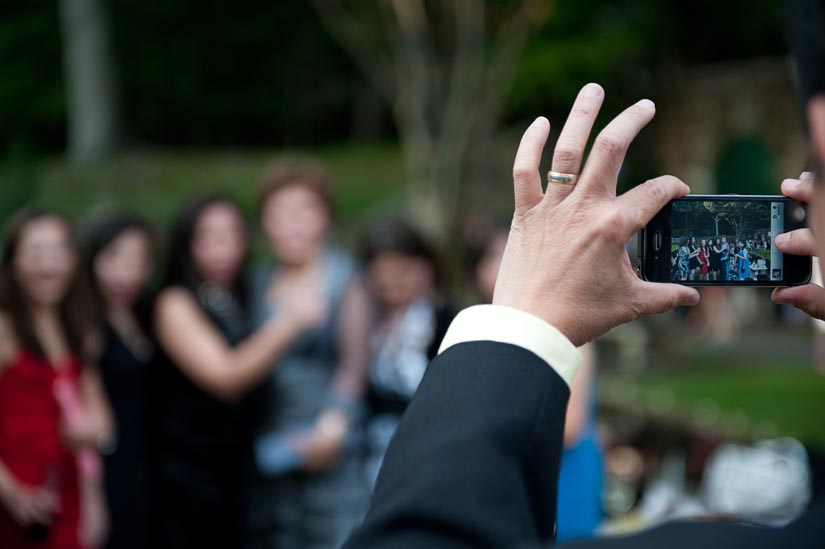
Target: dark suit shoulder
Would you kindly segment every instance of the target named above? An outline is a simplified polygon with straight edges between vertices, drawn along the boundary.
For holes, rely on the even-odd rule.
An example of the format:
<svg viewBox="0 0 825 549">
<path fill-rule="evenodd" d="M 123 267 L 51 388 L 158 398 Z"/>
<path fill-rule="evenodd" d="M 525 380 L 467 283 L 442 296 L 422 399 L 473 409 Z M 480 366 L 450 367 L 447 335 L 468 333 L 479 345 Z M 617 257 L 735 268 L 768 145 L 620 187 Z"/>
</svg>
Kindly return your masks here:
<svg viewBox="0 0 825 549">
<path fill-rule="evenodd" d="M 529 351 L 513 345 L 491 342 L 471 342 L 452 346 L 432 362 L 391 443 L 379 475 L 371 507 L 365 521 L 348 542 L 349 547 L 417 547 L 512 546 L 551 540 L 554 530 L 556 482 L 566 406 L 570 388 L 547 363 Z"/>
</svg>

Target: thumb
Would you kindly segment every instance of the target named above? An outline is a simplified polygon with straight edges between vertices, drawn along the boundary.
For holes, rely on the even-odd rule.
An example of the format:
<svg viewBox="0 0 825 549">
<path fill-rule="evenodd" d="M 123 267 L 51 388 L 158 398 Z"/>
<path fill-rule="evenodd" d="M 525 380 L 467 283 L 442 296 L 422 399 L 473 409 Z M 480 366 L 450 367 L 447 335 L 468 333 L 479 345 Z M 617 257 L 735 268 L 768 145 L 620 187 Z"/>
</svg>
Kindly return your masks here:
<svg viewBox="0 0 825 549">
<path fill-rule="evenodd" d="M 825 320 L 825 288 L 815 284 L 807 284 L 807 285 L 792 287 L 776 288 L 772 294 L 772 300 L 778 304 L 786 304 L 791 305 L 803 311 L 812 317 L 821 320 Z"/>
<path fill-rule="evenodd" d="M 698 291 L 694 288 L 676 284 L 656 283 L 640 281 L 637 287 L 636 311 L 640 316 L 645 315 L 659 314 L 679 306 L 693 306 L 699 303 L 700 297 Z"/>
</svg>

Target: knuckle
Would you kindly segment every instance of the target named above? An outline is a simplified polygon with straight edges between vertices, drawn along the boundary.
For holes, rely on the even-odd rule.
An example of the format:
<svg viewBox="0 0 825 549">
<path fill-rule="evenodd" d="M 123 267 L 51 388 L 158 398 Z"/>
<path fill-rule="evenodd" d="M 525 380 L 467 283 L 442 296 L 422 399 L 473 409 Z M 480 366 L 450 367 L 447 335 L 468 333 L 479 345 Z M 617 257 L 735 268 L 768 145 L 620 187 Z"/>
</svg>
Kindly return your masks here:
<svg viewBox="0 0 825 549">
<path fill-rule="evenodd" d="M 652 180 L 645 183 L 640 187 L 644 195 L 644 199 L 652 203 L 663 202 L 669 198 L 668 187 L 667 182 L 656 179 L 657 180 Z"/>
<path fill-rule="evenodd" d="M 576 106 L 571 109 L 570 114 L 568 118 L 584 118 L 589 117 L 593 115 L 595 109 L 584 106 Z"/>
<path fill-rule="evenodd" d="M 580 160 L 581 148 L 571 142 L 564 142 L 559 144 L 554 153 L 554 159 L 559 162 L 567 164 L 578 162 Z"/>
<path fill-rule="evenodd" d="M 624 146 L 620 140 L 610 135 L 600 135 L 594 144 L 594 148 L 600 152 L 609 156 L 619 156 L 623 154 L 624 150 Z"/>
<path fill-rule="evenodd" d="M 514 165 L 513 172 L 513 178 L 516 180 L 523 180 L 528 179 L 533 176 L 536 172 L 529 167 L 522 165 Z"/>
<path fill-rule="evenodd" d="M 597 234 L 604 238 L 612 240 L 620 240 L 623 232 L 624 221 L 618 210 L 612 210 L 600 216 L 594 224 L 594 228 Z"/>
</svg>

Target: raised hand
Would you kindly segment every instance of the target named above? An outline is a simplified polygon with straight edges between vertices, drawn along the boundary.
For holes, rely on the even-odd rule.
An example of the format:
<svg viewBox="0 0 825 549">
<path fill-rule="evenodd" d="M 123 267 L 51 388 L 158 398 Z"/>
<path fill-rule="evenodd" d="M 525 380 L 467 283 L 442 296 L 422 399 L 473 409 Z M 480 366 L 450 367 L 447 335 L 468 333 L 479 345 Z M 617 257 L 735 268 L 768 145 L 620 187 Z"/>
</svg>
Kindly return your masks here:
<svg viewBox="0 0 825 549">
<path fill-rule="evenodd" d="M 616 196 L 617 177 L 630 143 L 655 114 L 655 106 L 650 100 L 642 100 L 621 113 L 600 132 L 575 186 L 549 182 L 546 193 L 542 189 L 542 176 L 539 170 L 542 152 L 550 131 L 548 119 L 539 116 L 522 136 L 514 164 L 515 210 L 507 245 L 495 288 L 494 303 L 523 310 L 543 319 L 558 329 L 575 345 L 582 345 L 614 327 L 643 315 L 660 313 L 679 305 L 694 305 L 700 300 L 697 290 L 678 285 L 643 282 L 631 267 L 625 244 L 667 203 L 688 193 L 688 186 L 673 176 L 663 176 L 639 185 L 621 196 Z M 587 141 L 605 94 L 600 86 L 588 83 L 579 93 L 561 135 L 553 160 L 553 171 L 578 175 Z"/>
</svg>

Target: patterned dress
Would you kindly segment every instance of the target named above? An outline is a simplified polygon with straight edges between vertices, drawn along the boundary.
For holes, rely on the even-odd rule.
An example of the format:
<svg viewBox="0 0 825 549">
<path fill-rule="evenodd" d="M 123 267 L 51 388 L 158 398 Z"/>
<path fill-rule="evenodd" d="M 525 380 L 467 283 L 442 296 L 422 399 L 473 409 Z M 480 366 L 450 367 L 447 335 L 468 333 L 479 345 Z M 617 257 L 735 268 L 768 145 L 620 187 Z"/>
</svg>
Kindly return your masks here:
<svg viewBox="0 0 825 549">
<path fill-rule="evenodd" d="M 309 429 L 322 411 L 335 400 L 330 387 L 338 360 L 336 333 L 338 314 L 344 294 L 357 273 L 355 261 L 341 251 L 330 249 L 324 253 L 322 272 L 328 315 L 322 324 L 298 337 L 279 359 L 268 382 L 265 411 L 256 430 L 255 453 L 257 478 L 251 488 L 247 548 L 307 549 L 338 548 L 365 513 L 369 493 L 362 475 L 363 435 L 357 429 L 350 433 L 343 456 L 334 469 L 317 474 L 305 473 L 301 468 L 300 458 L 292 452 L 287 442 L 290 436 Z M 258 327 L 280 312 L 267 296 L 267 289 L 277 273 L 278 265 L 270 264 L 256 270 L 252 284 L 253 322 Z"/>
</svg>

